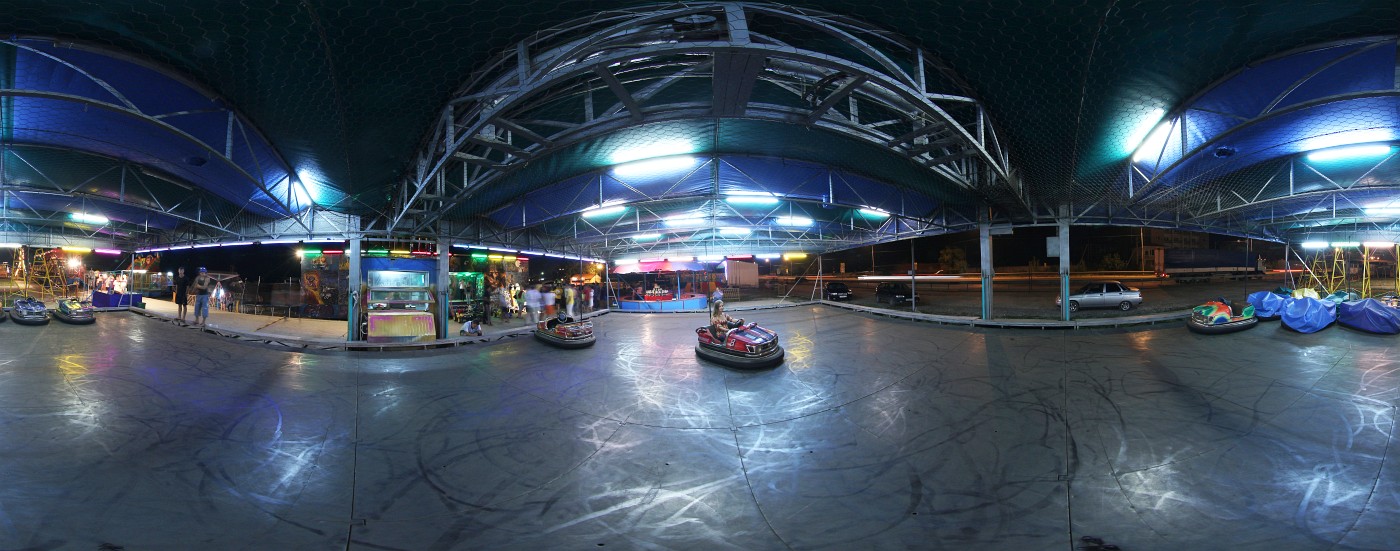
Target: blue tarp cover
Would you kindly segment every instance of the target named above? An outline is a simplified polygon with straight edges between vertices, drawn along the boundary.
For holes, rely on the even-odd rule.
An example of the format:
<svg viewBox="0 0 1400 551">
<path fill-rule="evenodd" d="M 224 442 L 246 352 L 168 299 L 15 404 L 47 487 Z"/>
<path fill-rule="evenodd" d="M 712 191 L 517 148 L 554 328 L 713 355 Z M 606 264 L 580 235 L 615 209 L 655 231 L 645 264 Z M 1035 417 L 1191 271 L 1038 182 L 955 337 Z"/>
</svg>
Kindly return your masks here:
<svg viewBox="0 0 1400 551">
<path fill-rule="evenodd" d="M 1284 325 L 1301 333 L 1313 333 L 1326 327 L 1337 320 L 1336 303 L 1329 301 L 1306 297 L 1304 298 L 1291 298 L 1285 299 L 1281 320 Z"/>
<path fill-rule="evenodd" d="M 1400 311 L 1373 299 L 1368 299 L 1340 303 L 1337 308 L 1337 321 L 1345 326 L 1364 331 L 1381 334 L 1400 334 Z"/>
<path fill-rule="evenodd" d="M 1267 318 L 1277 317 L 1281 314 L 1284 304 L 1285 298 L 1271 291 L 1260 291 L 1248 295 L 1247 300 L 1250 305 L 1254 306 L 1256 317 Z"/>
</svg>

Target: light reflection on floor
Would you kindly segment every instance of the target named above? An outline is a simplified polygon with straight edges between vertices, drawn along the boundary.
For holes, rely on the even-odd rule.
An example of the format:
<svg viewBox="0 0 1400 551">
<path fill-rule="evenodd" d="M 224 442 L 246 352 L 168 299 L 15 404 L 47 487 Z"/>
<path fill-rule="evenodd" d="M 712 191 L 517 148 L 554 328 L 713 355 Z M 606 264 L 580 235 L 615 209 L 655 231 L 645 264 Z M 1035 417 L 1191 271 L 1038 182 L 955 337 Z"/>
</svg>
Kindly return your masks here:
<svg viewBox="0 0 1400 551">
<path fill-rule="evenodd" d="M 746 317 L 780 333 L 788 361 L 775 369 L 746 372 L 718 367 L 694 356 L 694 332 L 704 315 L 607 315 L 595 320 L 599 344 L 581 351 L 556 350 L 525 336 L 490 345 L 417 353 L 300 353 L 232 341 L 136 316 L 103 313 L 95 326 L 0 327 L 0 548 L 186 548 L 468 549 L 620 548 L 793 549 L 911 548 L 1066 549 L 1087 533 L 1129 549 L 1387 549 L 1400 539 L 1400 464 L 1392 455 L 1399 377 L 1390 340 L 1334 329 L 1303 336 L 1267 323 L 1237 335 L 1201 336 L 1180 327 L 1062 331 L 970 330 L 877 318 L 817 306 L 746 312 Z"/>
</svg>

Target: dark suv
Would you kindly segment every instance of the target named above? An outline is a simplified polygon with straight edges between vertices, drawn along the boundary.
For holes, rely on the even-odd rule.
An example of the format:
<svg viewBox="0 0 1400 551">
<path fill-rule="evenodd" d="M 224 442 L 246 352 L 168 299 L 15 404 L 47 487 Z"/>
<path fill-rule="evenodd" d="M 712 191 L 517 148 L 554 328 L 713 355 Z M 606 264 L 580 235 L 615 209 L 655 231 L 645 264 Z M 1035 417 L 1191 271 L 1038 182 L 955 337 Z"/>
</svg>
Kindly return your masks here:
<svg viewBox="0 0 1400 551">
<path fill-rule="evenodd" d="M 892 305 L 914 300 L 908 284 L 901 282 L 882 282 L 877 286 L 876 293 L 876 303 L 886 302 Z"/>
<path fill-rule="evenodd" d="M 831 282 L 826 284 L 824 294 L 825 300 L 848 300 L 853 297 L 849 288 L 845 283 L 839 282 Z"/>
</svg>

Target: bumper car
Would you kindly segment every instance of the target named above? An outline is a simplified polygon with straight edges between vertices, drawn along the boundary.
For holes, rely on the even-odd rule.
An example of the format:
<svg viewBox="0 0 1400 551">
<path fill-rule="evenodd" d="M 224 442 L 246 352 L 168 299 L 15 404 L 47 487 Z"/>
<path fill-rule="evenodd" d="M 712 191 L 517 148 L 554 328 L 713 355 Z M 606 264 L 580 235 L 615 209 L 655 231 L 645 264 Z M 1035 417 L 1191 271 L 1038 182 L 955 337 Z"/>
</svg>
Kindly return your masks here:
<svg viewBox="0 0 1400 551">
<path fill-rule="evenodd" d="M 1337 305 L 1337 322 L 1343 326 L 1370 333 L 1388 335 L 1400 334 L 1400 310 L 1384 301 L 1369 298 L 1357 301 L 1343 302 Z"/>
<path fill-rule="evenodd" d="M 1234 315 L 1232 307 L 1227 301 L 1220 299 L 1194 307 L 1191 315 L 1187 320 L 1187 327 L 1194 332 L 1205 334 L 1220 334 L 1231 333 L 1251 328 L 1257 324 L 1258 319 L 1255 315 L 1255 309 L 1254 305 L 1245 306 L 1239 315 Z"/>
<path fill-rule="evenodd" d="M 742 319 L 735 320 L 722 313 L 723 301 L 715 301 L 711 308 L 712 315 L 711 326 L 696 328 L 698 342 L 696 348 L 697 356 L 736 369 L 755 369 L 775 366 L 782 363 L 785 353 L 775 332 L 758 326 L 757 322 L 745 324 Z"/>
<path fill-rule="evenodd" d="M 1264 321 L 1273 321 L 1279 319 L 1285 299 L 1291 296 L 1293 290 L 1289 289 L 1280 294 L 1280 290 L 1271 291 L 1261 291 L 1249 294 L 1247 300 L 1254 309 L 1255 317 Z"/>
<path fill-rule="evenodd" d="M 50 317 L 45 304 L 41 301 L 28 297 L 15 299 L 14 305 L 9 312 L 9 317 L 17 323 L 28 325 L 41 325 L 49 323 Z"/>
<path fill-rule="evenodd" d="M 592 322 L 587 320 L 575 321 L 571 318 L 561 316 L 538 323 L 534 335 L 538 340 L 560 348 L 573 349 L 588 347 L 595 343 Z"/>
<path fill-rule="evenodd" d="M 1288 328 L 1301 333 L 1312 333 L 1322 330 L 1337 320 L 1337 306 L 1335 302 L 1308 297 L 1286 299 L 1281 315 L 1281 322 Z"/>
<path fill-rule="evenodd" d="M 58 300 L 58 307 L 53 313 L 54 317 L 66 323 L 82 325 L 91 324 L 95 322 L 94 309 L 89 306 L 85 306 L 75 298 L 70 297 Z"/>
</svg>

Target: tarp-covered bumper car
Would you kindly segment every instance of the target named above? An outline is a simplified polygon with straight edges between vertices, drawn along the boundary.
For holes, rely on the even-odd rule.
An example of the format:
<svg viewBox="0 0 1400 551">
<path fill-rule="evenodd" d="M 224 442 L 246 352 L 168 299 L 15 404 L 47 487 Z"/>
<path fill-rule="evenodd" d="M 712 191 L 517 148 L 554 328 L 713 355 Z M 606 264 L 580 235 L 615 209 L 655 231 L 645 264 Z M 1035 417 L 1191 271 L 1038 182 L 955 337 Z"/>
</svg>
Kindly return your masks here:
<svg viewBox="0 0 1400 551">
<path fill-rule="evenodd" d="M 50 317 L 45 304 L 41 301 L 27 297 L 16 299 L 9 313 L 10 318 L 17 323 L 28 325 L 41 325 L 49 323 Z"/>
<path fill-rule="evenodd" d="M 1308 297 L 1287 299 L 1281 314 L 1281 321 L 1287 327 L 1301 333 L 1311 333 L 1319 331 L 1331 325 L 1337 318 L 1337 307 L 1335 302 Z"/>
<path fill-rule="evenodd" d="M 1190 330 L 1203 334 L 1220 334 L 1231 333 L 1251 328 L 1257 324 L 1258 319 L 1255 315 L 1255 307 L 1251 305 L 1244 307 L 1239 316 L 1235 315 L 1230 304 L 1222 301 L 1210 301 L 1193 308 L 1192 313 L 1187 320 L 1187 325 Z"/>
<path fill-rule="evenodd" d="M 1261 291 L 1249 294 L 1247 298 L 1248 303 L 1254 307 L 1255 318 L 1265 321 L 1278 320 L 1282 311 L 1285 300 L 1291 296 L 1291 290 L 1280 295 L 1280 290 L 1271 291 Z"/>
<path fill-rule="evenodd" d="M 1400 309 L 1388 305 L 1384 302 L 1369 298 L 1357 301 L 1345 302 L 1337 305 L 1337 322 L 1344 326 L 1371 333 L 1389 335 L 1400 334 Z"/>
<path fill-rule="evenodd" d="M 534 334 L 537 339 L 554 346 L 569 349 L 576 349 L 590 346 L 595 343 L 595 337 L 592 322 L 587 320 L 575 321 L 570 318 L 552 318 L 548 320 L 539 322 Z"/>
<path fill-rule="evenodd" d="M 91 324 L 95 322 L 95 312 L 93 308 L 89 306 L 85 306 L 75 298 L 70 298 L 72 297 L 58 300 L 58 307 L 52 314 L 61 321 L 72 324 L 83 325 Z"/>
</svg>

